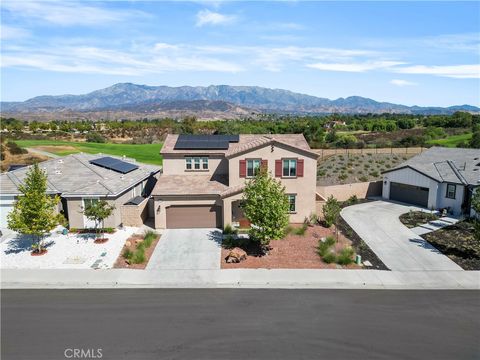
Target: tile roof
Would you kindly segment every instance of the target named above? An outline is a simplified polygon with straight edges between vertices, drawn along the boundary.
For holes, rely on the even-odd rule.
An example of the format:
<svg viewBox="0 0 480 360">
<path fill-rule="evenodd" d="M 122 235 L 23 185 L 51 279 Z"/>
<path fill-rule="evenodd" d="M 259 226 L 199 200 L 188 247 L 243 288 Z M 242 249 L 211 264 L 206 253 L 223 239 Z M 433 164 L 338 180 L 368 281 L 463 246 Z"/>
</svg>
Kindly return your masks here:
<svg viewBox="0 0 480 360">
<path fill-rule="evenodd" d="M 161 175 L 151 194 L 159 196 L 162 195 L 219 195 L 227 189 L 226 178 L 222 177 L 213 177 L 209 175 Z"/>
<path fill-rule="evenodd" d="M 281 143 L 300 150 L 311 153 L 314 157 L 319 155 L 313 152 L 302 134 L 243 134 L 239 135 L 239 143 L 230 143 L 229 148 L 225 150 L 175 150 L 174 147 L 179 135 L 175 134 L 168 134 L 161 151 L 161 154 L 212 154 L 217 154 L 227 156 L 231 156 L 274 142 Z"/>
<path fill-rule="evenodd" d="M 90 154 L 80 153 L 70 155 L 63 157 L 49 160 L 39 163 L 40 168 L 47 172 L 47 192 L 52 193 L 59 193 L 63 196 L 96 195 L 118 195 L 146 178 L 152 173 L 158 173 L 161 168 L 157 166 L 136 163 L 140 167 L 126 174 L 122 174 L 105 168 L 90 164 L 91 160 L 105 156 L 102 154 Z M 0 188 L 1 194 L 19 194 L 18 187 L 23 181 L 30 166 L 9 172 L 0 174 Z M 124 161 L 135 163 L 133 159 L 116 157 Z"/>
<path fill-rule="evenodd" d="M 384 172 L 386 173 L 400 169 L 408 166 L 434 179 L 439 182 L 446 182 L 477 186 L 480 185 L 480 149 L 442 148 L 444 147 L 433 147 L 420 154 L 404 162 L 396 167 Z"/>
</svg>

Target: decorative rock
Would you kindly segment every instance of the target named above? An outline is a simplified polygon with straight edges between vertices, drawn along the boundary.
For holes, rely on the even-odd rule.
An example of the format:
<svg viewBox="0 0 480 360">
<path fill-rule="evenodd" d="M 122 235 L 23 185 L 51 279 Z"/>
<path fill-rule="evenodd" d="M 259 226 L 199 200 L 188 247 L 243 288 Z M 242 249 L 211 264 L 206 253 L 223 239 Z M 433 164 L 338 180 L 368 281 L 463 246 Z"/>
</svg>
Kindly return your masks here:
<svg viewBox="0 0 480 360">
<path fill-rule="evenodd" d="M 136 246 L 137 245 L 142 242 L 143 242 L 143 239 L 136 239 L 135 242 Z"/>
<path fill-rule="evenodd" d="M 228 263 L 238 263 L 241 261 L 246 259 L 247 258 L 247 254 L 243 249 L 236 247 L 231 250 L 226 257 L 225 260 Z"/>
<path fill-rule="evenodd" d="M 369 267 L 373 266 L 371 262 L 367 260 L 363 262 L 363 265 L 367 267 Z"/>
<path fill-rule="evenodd" d="M 125 246 L 130 247 L 131 245 L 131 241 L 126 241 Z"/>
</svg>

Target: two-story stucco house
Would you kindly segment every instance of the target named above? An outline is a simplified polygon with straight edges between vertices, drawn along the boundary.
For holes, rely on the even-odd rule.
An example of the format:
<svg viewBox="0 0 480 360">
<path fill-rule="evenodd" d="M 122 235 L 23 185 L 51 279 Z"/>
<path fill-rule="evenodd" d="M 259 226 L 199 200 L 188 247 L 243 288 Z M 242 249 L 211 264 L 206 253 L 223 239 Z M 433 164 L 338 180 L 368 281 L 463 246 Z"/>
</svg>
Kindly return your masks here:
<svg viewBox="0 0 480 360">
<path fill-rule="evenodd" d="M 312 151 L 302 134 L 283 134 L 281 135 L 236 135 L 232 136 L 212 135 L 168 135 L 161 151 L 163 158 L 163 174 L 152 192 L 154 203 L 156 228 L 195 228 L 222 227 L 228 224 L 239 225 L 246 221 L 241 208 L 241 204 L 245 182 L 254 176 L 260 167 L 266 167 L 270 174 L 281 181 L 285 188 L 290 204 L 290 221 L 294 223 L 303 222 L 304 218 L 315 211 L 316 169 L 318 155 Z"/>
<path fill-rule="evenodd" d="M 480 149 L 469 149 L 433 147 L 390 170 L 383 172 L 383 198 L 418 205 L 430 209 L 446 209 L 454 215 L 474 215 L 471 206 L 471 197 L 480 184 Z"/>
</svg>

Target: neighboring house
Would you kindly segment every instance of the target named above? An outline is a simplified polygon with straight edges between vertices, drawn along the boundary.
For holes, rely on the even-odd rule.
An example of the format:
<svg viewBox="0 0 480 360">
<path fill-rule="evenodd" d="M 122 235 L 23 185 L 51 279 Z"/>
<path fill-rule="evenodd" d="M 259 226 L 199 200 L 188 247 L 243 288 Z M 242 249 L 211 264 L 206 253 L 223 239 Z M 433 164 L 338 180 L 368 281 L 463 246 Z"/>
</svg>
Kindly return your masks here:
<svg viewBox="0 0 480 360">
<path fill-rule="evenodd" d="M 346 122 L 344 121 L 331 121 L 324 124 L 324 126 L 325 129 L 333 129 L 337 127 L 342 127 L 346 126 Z"/>
<path fill-rule="evenodd" d="M 163 158 L 163 173 L 152 193 L 155 203 L 155 228 L 165 228 L 222 227 L 228 224 L 242 227 L 247 225 L 241 206 L 245 182 L 254 176 L 262 166 L 268 169 L 269 173 L 284 185 L 290 204 L 290 221 L 296 223 L 303 222 L 304 218 L 315 211 L 316 170 L 318 154 L 312 151 L 302 134 L 284 134 L 282 135 L 239 135 L 233 136 L 211 135 L 168 135 L 161 151 Z"/>
<path fill-rule="evenodd" d="M 154 166 L 137 163 L 132 159 L 107 156 L 99 154 L 95 155 L 80 153 L 46 161 L 39 163 L 40 168 L 47 172 L 48 194 L 59 195 L 61 199 L 58 210 L 62 212 L 68 220 L 70 228 L 88 228 L 93 227 L 93 223 L 84 217 L 82 211 L 87 203 L 103 199 L 116 206 L 113 214 L 105 220 L 105 227 L 116 227 L 122 224 L 126 225 L 137 226 L 148 217 L 148 201 L 150 193 L 154 187 L 161 168 Z M 0 175 L 0 227 L 7 227 L 7 215 L 13 207 L 14 201 L 20 193 L 18 187 L 25 179 L 29 166 L 17 169 Z M 153 202 L 149 213 L 153 217 Z"/>
<path fill-rule="evenodd" d="M 472 215 L 471 204 L 471 195 L 480 184 L 480 149 L 466 149 L 433 147 L 428 150 L 410 159 L 396 167 L 384 172 L 383 193 L 383 198 L 418 205 L 430 209 L 447 209 L 453 214 L 458 215 L 463 214 Z"/>
</svg>

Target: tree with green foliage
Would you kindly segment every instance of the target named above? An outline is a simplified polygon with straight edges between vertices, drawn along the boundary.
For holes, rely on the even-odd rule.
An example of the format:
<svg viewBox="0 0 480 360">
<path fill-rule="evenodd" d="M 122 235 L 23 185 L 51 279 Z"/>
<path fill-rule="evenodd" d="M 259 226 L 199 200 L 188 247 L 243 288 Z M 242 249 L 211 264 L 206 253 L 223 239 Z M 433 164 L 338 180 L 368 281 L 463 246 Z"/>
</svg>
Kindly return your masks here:
<svg viewBox="0 0 480 360">
<path fill-rule="evenodd" d="M 328 228 L 332 226 L 337 224 L 339 216 L 341 211 L 341 207 L 340 204 L 337 199 L 332 196 L 334 195 L 330 195 L 326 202 L 323 206 L 322 208 L 324 216 L 325 224 Z"/>
<path fill-rule="evenodd" d="M 252 226 L 249 232 L 250 238 L 254 241 L 259 242 L 262 247 L 266 248 L 272 240 L 281 238 L 284 234 L 289 221 L 289 202 L 285 192 L 285 187 L 278 181 L 271 177 L 265 169 L 261 169 L 256 176 L 247 182 L 245 187 L 243 199 L 244 200 L 243 207 L 244 213 L 247 219 L 251 222 Z"/>
<path fill-rule="evenodd" d="M 475 211 L 475 215 L 473 220 L 474 222 L 474 235 L 476 240 L 480 242 L 480 190 L 478 187 L 474 192 L 471 199 L 471 206 L 474 211 Z"/>
<path fill-rule="evenodd" d="M 59 216 L 54 209 L 61 199 L 57 196 L 52 196 L 47 194 L 47 176 L 44 171 L 39 168 L 38 164 L 34 164 L 29 170 L 23 184 L 18 187 L 21 193 L 15 203 L 13 209 L 7 216 L 8 228 L 19 233 L 32 236 L 32 246 L 35 252 L 43 252 L 44 248 L 43 243 L 43 239 L 44 235 L 53 229 L 59 223 Z"/>
<path fill-rule="evenodd" d="M 88 219 L 95 222 L 95 229 L 96 237 L 100 239 L 100 232 L 104 237 L 104 220 L 110 216 L 111 216 L 115 207 L 114 205 L 110 205 L 106 200 L 99 200 L 97 201 L 93 201 L 86 205 L 83 211 L 84 216 Z"/>
<path fill-rule="evenodd" d="M 480 130 L 474 131 L 472 137 L 469 143 L 470 147 L 473 148 L 479 149 L 480 147 Z"/>
</svg>

